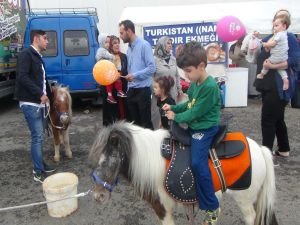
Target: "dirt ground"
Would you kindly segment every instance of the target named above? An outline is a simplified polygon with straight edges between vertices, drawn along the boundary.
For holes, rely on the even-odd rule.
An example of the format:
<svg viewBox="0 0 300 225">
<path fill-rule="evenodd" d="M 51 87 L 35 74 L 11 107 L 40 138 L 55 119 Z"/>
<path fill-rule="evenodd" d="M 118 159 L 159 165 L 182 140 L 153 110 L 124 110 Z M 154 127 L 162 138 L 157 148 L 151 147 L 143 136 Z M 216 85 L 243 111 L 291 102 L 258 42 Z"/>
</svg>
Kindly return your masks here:
<svg viewBox="0 0 300 225">
<path fill-rule="evenodd" d="M 48 214 L 46 205 L 39 206 L 4 212 L 0 212 L 0 225 L 7 225 L 72 225 L 147 225 L 158 224 L 158 220 L 149 205 L 135 196 L 132 187 L 122 178 L 110 201 L 104 205 L 97 204 L 90 195 L 79 199 L 79 209 L 67 218 L 52 218 Z M 17 103 L 8 99 L 0 100 L 0 122 L 1 126 L 0 137 L 0 208 L 5 207 L 31 203 L 45 200 L 41 184 L 33 181 L 32 172 L 32 166 L 29 152 L 30 142 L 30 136 L 23 115 L 19 109 Z M 72 124 L 70 130 L 70 140 L 74 158 L 70 160 L 64 157 L 59 163 L 53 163 L 53 147 L 51 138 L 46 138 L 44 155 L 47 162 L 57 168 L 57 172 L 74 172 L 79 178 L 78 192 L 86 191 L 92 187 L 92 182 L 89 176 L 90 171 L 87 165 L 87 156 L 94 139 L 96 131 L 101 127 L 101 107 L 92 107 L 88 108 L 83 104 L 74 104 Z M 279 159 L 280 166 L 275 168 L 277 189 L 276 210 L 280 224 L 286 224 L 295 225 L 300 224 L 298 216 L 300 212 L 300 151 L 300 110 L 287 107 L 286 118 L 289 133 L 291 149 L 291 157 L 287 159 Z M 247 108 L 227 108 L 222 111 L 226 115 L 233 115 L 230 124 L 230 130 L 240 130 L 261 144 L 260 123 L 260 100 L 249 100 Z M 221 205 L 222 210 L 218 225 L 244 225 L 241 213 L 231 198 L 226 195 Z M 177 224 L 188 224 L 182 208 L 177 208 L 174 213 Z M 199 225 L 203 214 L 198 212 L 197 220 Z"/>
</svg>

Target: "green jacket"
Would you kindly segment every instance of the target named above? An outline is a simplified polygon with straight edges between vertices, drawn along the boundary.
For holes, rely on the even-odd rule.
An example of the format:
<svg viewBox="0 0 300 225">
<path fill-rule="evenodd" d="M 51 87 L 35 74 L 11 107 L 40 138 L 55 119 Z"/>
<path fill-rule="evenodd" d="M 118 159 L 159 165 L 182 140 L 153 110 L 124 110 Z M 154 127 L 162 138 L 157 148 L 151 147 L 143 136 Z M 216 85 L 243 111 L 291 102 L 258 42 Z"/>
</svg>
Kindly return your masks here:
<svg viewBox="0 0 300 225">
<path fill-rule="evenodd" d="M 188 101 L 181 104 L 171 106 L 171 110 L 176 114 L 174 120 L 179 123 L 187 123 L 189 127 L 194 130 L 207 129 L 211 127 L 215 126 L 219 124 L 220 116 L 220 111 L 221 105 L 219 89 L 213 77 L 208 76 L 204 82 L 199 85 L 193 82 L 190 86 L 187 92 L 189 99 Z"/>
</svg>

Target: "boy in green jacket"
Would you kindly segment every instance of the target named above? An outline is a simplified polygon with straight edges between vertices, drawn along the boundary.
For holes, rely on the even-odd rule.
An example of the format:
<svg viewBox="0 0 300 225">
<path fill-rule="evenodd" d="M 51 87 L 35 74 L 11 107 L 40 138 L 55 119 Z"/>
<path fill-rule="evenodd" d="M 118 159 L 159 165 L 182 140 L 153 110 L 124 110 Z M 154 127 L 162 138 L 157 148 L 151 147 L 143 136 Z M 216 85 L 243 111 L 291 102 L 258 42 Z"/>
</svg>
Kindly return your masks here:
<svg viewBox="0 0 300 225">
<path fill-rule="evenodd" d="M 219 89 L 214 79 L 206 73 L 207 59 L 206 52 L 199 42 L 191 42 L 184 45 L 184 46 L 177 57 L 177 65 L 184 70 L 186 76 L 190 79 L 191 83 L 187 92 L 189 99 L 187 102 L 176 105 L 171 105 L 165 104 L 163 107 L 169 120 L 173 120 L 179 123 L 187 123 L 192 137 L 191 142 L 191 154 L 192 168 L 196 181 L 197 196 L 199 200 L 199 205 L 200 209 L 205 210 L 206 214 L 203 225 L 211 225 L 216 223 L 219 210 L 219 203 L 215 195 L 214 188 L 208 163 L 208 158 L 210 146 L 212 143 L 213 138 L 219 129 L 220 111 L 221 105 Z"/>
</svg>

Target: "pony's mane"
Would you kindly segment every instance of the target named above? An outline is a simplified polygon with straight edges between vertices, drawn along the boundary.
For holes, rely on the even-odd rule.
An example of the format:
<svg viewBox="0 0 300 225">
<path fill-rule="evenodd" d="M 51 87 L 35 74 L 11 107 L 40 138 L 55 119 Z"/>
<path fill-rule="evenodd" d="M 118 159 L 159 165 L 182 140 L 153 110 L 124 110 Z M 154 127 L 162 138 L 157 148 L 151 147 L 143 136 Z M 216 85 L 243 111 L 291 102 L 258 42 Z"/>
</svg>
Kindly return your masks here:
<svg viewBox="0 0 300 225">
<path fill-rule="evenodd" d="M 136 188 L 139 194 L 143 195 L 148 194 L 152 196 L 157 195 L 158 185 L 162 185 L 164 177 L 165 161 L 161 155 L 160 148 L 162 142 L 164 138 L 169 136 L 169 132 L 165 130 L 160 129 L 155 131 L 149 129 L 145 129 L 137 126 L 130 123 L 124 123 L 128 130 L 131 134 L 133 138 L 132 149 L 130 163 L 130 169 L 129 174 L 132 179 L 132 183 Z"/>
<path fill-rule="evenodd" d="M 70 115 L 72 116 L 72 100 L 71 96 L 67 87 L 63 87 L 60 85 L 58 86 L 57 87 L 57 94 L 60 95 L 66 95 L 66 96 L 68 99 L 69 104 L 69 108 L 68 110 Z"/>
</svg>

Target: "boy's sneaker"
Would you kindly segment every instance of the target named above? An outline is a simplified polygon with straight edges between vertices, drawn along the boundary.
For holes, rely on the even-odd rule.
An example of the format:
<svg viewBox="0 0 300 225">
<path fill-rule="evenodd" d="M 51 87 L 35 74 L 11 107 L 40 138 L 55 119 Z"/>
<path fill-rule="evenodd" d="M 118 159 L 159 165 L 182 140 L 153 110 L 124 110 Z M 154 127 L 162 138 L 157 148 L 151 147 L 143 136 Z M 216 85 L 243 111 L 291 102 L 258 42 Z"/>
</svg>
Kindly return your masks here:
<svg viewBox="0 0 300 225">
<path fill-rule="evenodd" d="M 121 90 L 120 89 L 117 93 L 118 98 L 119 97 L 125 98 L 128 96 Z"/>
<path fill-rule="evenodd" d="M 46 164 L 44 164 L 44 172 L 48 173 L 52 173 L 53 172 L 57 170 L 55 168 L 50 166 Z"/>
<path fill-rule="evenodd" d="M 117 103 L 113 96 L 108 96 L 107 99 L 108 102 L 114 104 L 116 104 Z"/>
<path fill-rule="evenodd" d="M 33 180 L 38 182 L 43 183 L 43 182 L 46 178 L 48 176 L 44 173 L 35 173 L 33 176 Z"/>
<path fill-rule="evenodd" d="M 55 171 L 56 171 L 56 169 L 46 164 L 44 164 L 44 172 L 47 173 L 51 173 Z M 37 171 L 33 170 L 33 174 L 36 174 L 36 172 Z"/>
<path fill-rule="evenodd" d="M 218 216 L 220 212 L 220 208 L 219 208 L 215 210 L 207 210 L 205 216 L 203 223 L 203 225 L 215 225 L 218 219 Z"/>
</svg>

